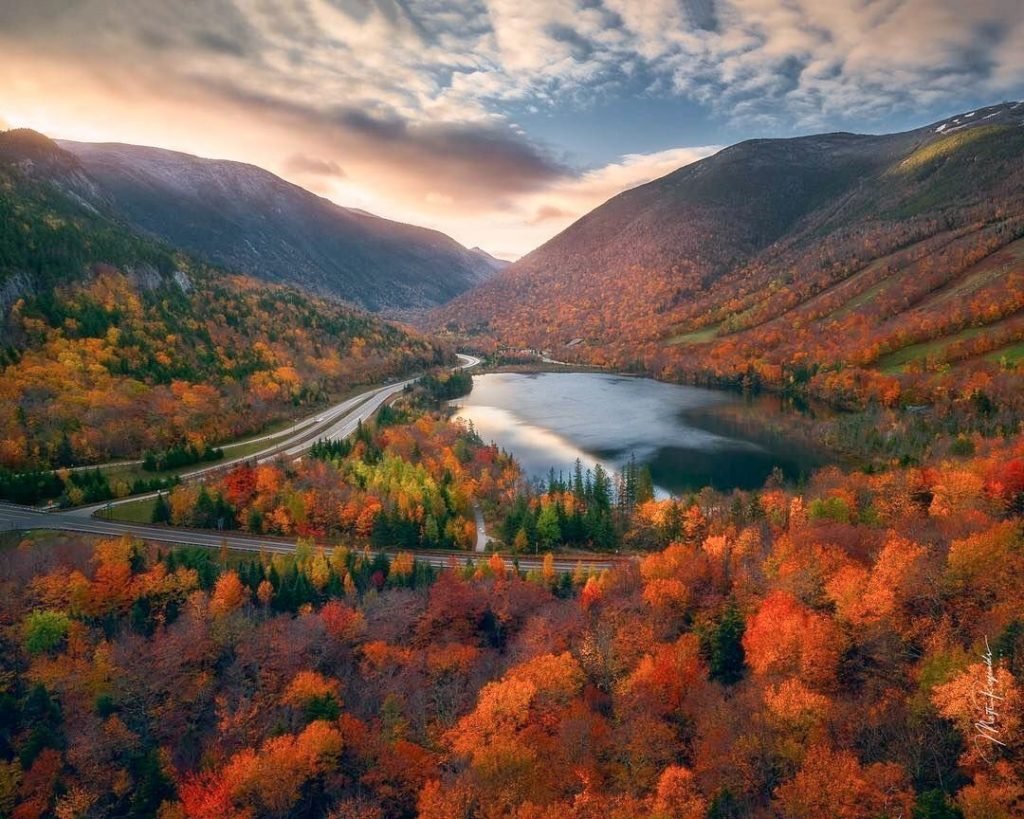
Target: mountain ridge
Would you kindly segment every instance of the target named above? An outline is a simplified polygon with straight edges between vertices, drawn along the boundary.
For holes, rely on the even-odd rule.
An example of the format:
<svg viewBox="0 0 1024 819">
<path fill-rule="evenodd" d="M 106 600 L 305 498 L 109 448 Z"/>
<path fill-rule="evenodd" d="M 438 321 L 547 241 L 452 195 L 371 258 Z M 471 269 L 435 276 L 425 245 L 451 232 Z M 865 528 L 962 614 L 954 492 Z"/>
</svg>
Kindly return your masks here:
<svg viewBox="0 0 1024 819">
<path fill-rule="evenodd" d="M 1006 102 L 890 135 L 822 134 L 779 140 L 749 140 L 615 196 L 475 290 L 434 311 L 434 325 L 453 332 L 489 336 L 508 346 L 551 350 L 558 359 L 638 369 L 667 377 L 732 383 L 750 379 L 782 389 L 803 355 L 795 339 L 805 346 L 814 374 L 858 367 L 896 377 L 885 357 L 912 343 L 945 338 L 959 343 L 959 333 L 982 321 L 983 302 L 1001 299 L 1000 318 L 1015 319 L 1017 266 L 995 280 L 972 279 L 967 258 L 979 263 L 1018 238 L 1024 183 L 1024 106 Z M 954 287 L 962 273 L 972 301 L 945 315 L 926 314 L 929 288 Z M 911 260 L 913 247 L 949 231 L 960 232 L 953 243 L 934 242 L 924 259 Z M 827 312 L 810 300 L 850 300 Z M 1016 329 L 998 337 L 1000 347 L 1017 342 Z M 888 259 L 893 269 L 869 268 Z M 564 345 L 573 338 L 585 339 L 570 350 Z M 816 385 L 827 393 L 822 374 Z"/>
<path fill-rule="evenodd" d="M 144 453 L 189 446 L 197 450 L 259 430 L 294 413 L 297 406 L 317 407 L 358 384 L 372 383 L 445 362 L 448 352 L 432 341 L 360 310 L 283 285 L 262 282 L 215 267 L 122 224 L 102 200 L 87 208 L 70 188 L 79 188 L 81 170 L 73 156 L 53 152 L 45 142 L 33 143 L 39 153 L 27 157 L 21 145 L 13 163 L 10 142 L 0 138 L 0 473 L 140 457 Z"/>
<path fill-rule="evenodd" d="M 268 281 L 300 286 L 312 292 L 374 310 L 429 307 L 442 303 L 486 279 L 501 266 L 496 261 L 473 252 L 439 231 L 418 227 L 342 206 L 256 166 L 232 160 L 208 159 L 177 151 L 118 143 L 89 143 L 52 139 L 23 129 L 0 133 L 0 157 L 25 165 L 31 172 L 74 194 L 82 206 L 104 212 L 143 233 L 191 253 L 209 262 Z"/>
</svg>

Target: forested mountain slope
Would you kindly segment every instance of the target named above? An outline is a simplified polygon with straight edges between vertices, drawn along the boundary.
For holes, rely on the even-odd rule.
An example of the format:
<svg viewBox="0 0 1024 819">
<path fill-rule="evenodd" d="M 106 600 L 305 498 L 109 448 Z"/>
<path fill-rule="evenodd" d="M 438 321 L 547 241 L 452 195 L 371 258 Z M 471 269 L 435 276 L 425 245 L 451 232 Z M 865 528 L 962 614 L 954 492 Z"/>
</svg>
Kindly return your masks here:
<svg viewBox="0 0 1024 819">
<path fill-rule="evenodd" d="M 61 142 L 58 146 L 40 135 L 22 131 L 2 135 L 17 159 L 27 159 L 17 151 L 32 144 L 33 175 L 71 192 L 86 205 L 110 211 L 135 230 L 192 253 L 196 258 L 271 282 L 289 284 L 373 310 L 433 306 L 446 301 L 490 277 L 503 263 L 478 251 L 467 249 L 443 233 L 384 219 L 365 212 L 344 208 L 259 168 L 244 163 L 205 159 L 176 152 L 132 145 Z"/>
<path fill-rule="evenodd" d="M 855 401 L 867 396 L 895 400 L 902 388 L 921 381 L 905 370 L 937 371 L 951 362 L 987 358 L 1004 373 L 1024 356 L 1024 244 L 1024 103 L 1007 103 L 956 117 L 911 132 L 882 136 L 831 134 L 794 139 L 747 141 L 610 200 L 484 285 L 438 311 L 438 324 L 457 331 L 489 334 L 509 345 L 551 349 L 556 357 L 638 367 L 659 375 L 719 381 L 756 381 L 778 386 L 807 383 L 812 390 Z M 577 337 L 585 343 L 564 347 Z"/>
<path fill-rule="evenodd" d="M 76 160 L 51 142 L 30 132 L 0 134 L 0 470 L 95 462 L 188 443 L 201 448 L 262 427 L 298 405 L 316 402 L 352 386 L 403 374 L 441 361 L 443 353 L 428 341 L 368 315 L 290 288 L 262 283 L 216 269 L 126 227 Z"/>
</svg>

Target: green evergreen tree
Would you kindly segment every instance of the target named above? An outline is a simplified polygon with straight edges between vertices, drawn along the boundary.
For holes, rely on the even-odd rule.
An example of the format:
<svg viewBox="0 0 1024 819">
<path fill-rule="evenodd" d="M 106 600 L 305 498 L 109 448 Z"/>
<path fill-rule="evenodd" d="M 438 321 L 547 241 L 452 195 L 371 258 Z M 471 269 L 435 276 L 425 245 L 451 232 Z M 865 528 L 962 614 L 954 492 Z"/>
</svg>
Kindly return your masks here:
<svg viewBox="0 0 1024 819">
<path fill-rule="evenodd" d="M 913 819 L 963 819 L 963 812 L 955 805 L 951 801 L 943 791 L 936 789 L 923 792 L 919 795 L 913 809 Z"/>
<path fill-rule="evenodd" d="M 558 510 L 554 504 L 549 504 L 542 509 L 537 521 L 537 534 L 541 547 L 550 549 L 554 547 L 561 541 L 561 529 L 558 517 Z"/>
<path fill-rule="evenodd" d="M 151 516 L 151 522 L 155 524 L 161 524 L 170 523 L 171 519 L 171 510 L 168 502 L 163 493 L 158 493 Z"/>
<path fill-rule="evenodd" d="M 642 465 L 638 468 L 636 476 L 635 502 L 639 504 L 645 503 L 653 499 L 655 494 L 653 479 L 648 465 Z"/>
<path fill-rule="evenodd" d="M 73 448 L 69 438 L 66 432 L 64 432 L 58 445 L 53 462 L 59 467 L 69 467 L 73 465 L 75 461 Z"/>
<path fill-rule="evenodd" d="M 744 672 L 745 656 L 742 644 L 742 640 L 746 624 L 735 602 L 731 600 L 722 617 L 702 641 L 702 649 L 708 663 L 710 678 L 727 685 L 734 684 L 740 680 Z"/>
<path fill-rule="evenodd" d="M 165 773 L 156 748 L 151 748 L 137 758 L 131 766 L 135 781 L 131 793 L 131 798 L 128 816 L 138 818 L 155 816 L 161 804 L 174 799 L 176 792 L 174 784 Z"/>
</svg>

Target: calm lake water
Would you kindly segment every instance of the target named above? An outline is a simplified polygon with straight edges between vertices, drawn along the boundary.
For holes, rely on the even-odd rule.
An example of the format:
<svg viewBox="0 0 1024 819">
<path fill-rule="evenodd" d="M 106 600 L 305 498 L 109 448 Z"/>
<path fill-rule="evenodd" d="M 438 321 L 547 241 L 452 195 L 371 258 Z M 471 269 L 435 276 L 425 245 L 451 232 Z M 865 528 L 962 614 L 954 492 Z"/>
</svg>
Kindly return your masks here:
<svg viewBox="0 0 1024 819">
<path fill-rule="evenodd" d="M 763 417 L 751 423 L 751 414 L 780 413 L 778 400 L 758 399 L 753 403 L 735 394 L 630 377 L 593 373 L 550 373 L 528 374 L 495 373 L 475 376 L 472 394 L 452 402 L 456 416 L 471 421 L 482 438 L 512 452 L 530 477 L 545 480 L 551 469 L 569 474 L 577 457 L 590 469 L 597 463 L 616 471 L 632 457 L 649 466 L 660 492 L 681 493 L 710 485 L 720 489 L 759 487 L 776 466 L 791 480 L 797 480 L 828 461 L 824 454 L 803 443 L 767 430 Z"/>
</svg>

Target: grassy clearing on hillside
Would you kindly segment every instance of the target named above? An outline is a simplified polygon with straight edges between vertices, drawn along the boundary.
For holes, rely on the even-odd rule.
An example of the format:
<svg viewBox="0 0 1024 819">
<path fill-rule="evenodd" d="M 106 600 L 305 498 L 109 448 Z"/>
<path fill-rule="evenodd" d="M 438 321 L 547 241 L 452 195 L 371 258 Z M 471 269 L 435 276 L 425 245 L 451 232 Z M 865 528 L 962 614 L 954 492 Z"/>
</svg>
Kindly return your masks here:
<svg viewBox="0 0 1024 819">
<path fill-rule="evenodd" d="M 977 127 L 969 128 L 951 133 L 938 140 L 922 147 L 912 153 L 896 166 L 895 172 L 906 174 L 912 173 L 925 167 L 935 161 L 952 155 L 969 145 L 990 136 L 998 134 L 1009 129 L 1005 126 L 999 125 Z"/>
<path fill-rule="evenodd" d="M 893 285 L 893 277 L 889 277 L 871 286 L 850 300 L 839 309 L 832 314 L 835 318 L 840 319 L 844 318 L 861 307 L 867 304 L 875 298 L 887 288 Z"/>
<path fill-rule="evenodd" d="M 851 293 L 855 294 L 830 311 L 822 313 L 821 319 L 832 316 L 840 318 L 851 310 L 851 304 L 862 298 L 874 288 L 872 287 L 858 293 L 858 289 L 862 286 L 863 281 L 871 276 L 882 266 L 899 253 L 892 253 L 877 259 L 843 279 L 824 289 L 794 308 L 798 310 L 809 309 L 813 310 L 819 302 L 834 297 L 836 293 Z"/>
<path fill-rule="evenodd" d="M 907 363 L 934 357 L 943 358 L 943 352 L 950 345 L 957 342 L 971 339 L 991 330 L 991 325 L 982 327 L 969 327 L 955 334 L 942 337 L 925 342 L 910 345 L 880 357 L 875 366 L 888 374 L 897 374 Z"/>
<path fill-rule="evenodd" d="M 844 304 L 832 314 L 835 318 L 842 319 L 868 304 L 889 288 L 901 286 L 907 268 L 913 265 L 914 261 L 908 260 L 900 265 L 882 280 L 867 288 Z M 1024 252 L 1024 245 L 1019 249 L 1014 247 L 1015 243 L 1011 243 L 963 274 L 946 287 L 965 293 L 979 289 L 999 274 L 991 271 L 992 260 L 1012 247 L 1012 258 L 1016 260 L 1018 252 Z M 851 282 L 860 277 L 872 274 L 881 266 L 903 253 L 905 250 L 877 259 L 846 282 Z M 936 247 L 933 253 L 938 254 L 957 241 L 978 233 L 974 229 L 957 235 L 950 233 L 951 239 Z M 941 288 L 913 309 L 922 309 L 933 300 L 950 291 Z M 933 241 L 935 237 L 930 237 L 927 241 Z"/>
<path fill-rule="evenodd" d="M 830 317 L 841 319 L 876 296 L 887 283 L 899 277 L 907 266 L 913 263 L 913 255 L 917 247 L 937 245 L 936 251 L 965 233 L 954 231 L 943 231 L 914 242 L 874 259 L 860 269 L 826 287 L 787 312 L 796 310 L 816 312 L 819 321 Z M 870 284 L 870 279 L 876 275 L 880 269 L 892 263 L 895 267 L 881 282 Z M 821 305 L 823 301 L 835 299 L 838 294 L 841 300 L 830 309 Z"/>
<path fill-rule="evenodd" d="M 984 357 L 987 359 L 999 363 L 1015 366 L 1024 361 L 1024 341 L 1023 341 L 995 350 Z"/>
<path fill-rule="evenodd" d="M 713 340 L 717 335 L 722 324 L 715 324 L 693 332 L 677 335 L 669 338 L 665 343 L 669 345 L 698 344 Z"/>
<path fill-rule="evenodd" d="M 1021 268 L 1024 263 L 1024 239 L 1012 242 L 995 252 L 972 267 L 947 286 L 936 291 L 917 305 L 915 309 L 922 310 L 932 309 L 954 299 L 968 297 L 991 285 L 997 285 L 1010 272 Z"/>
</svg>

